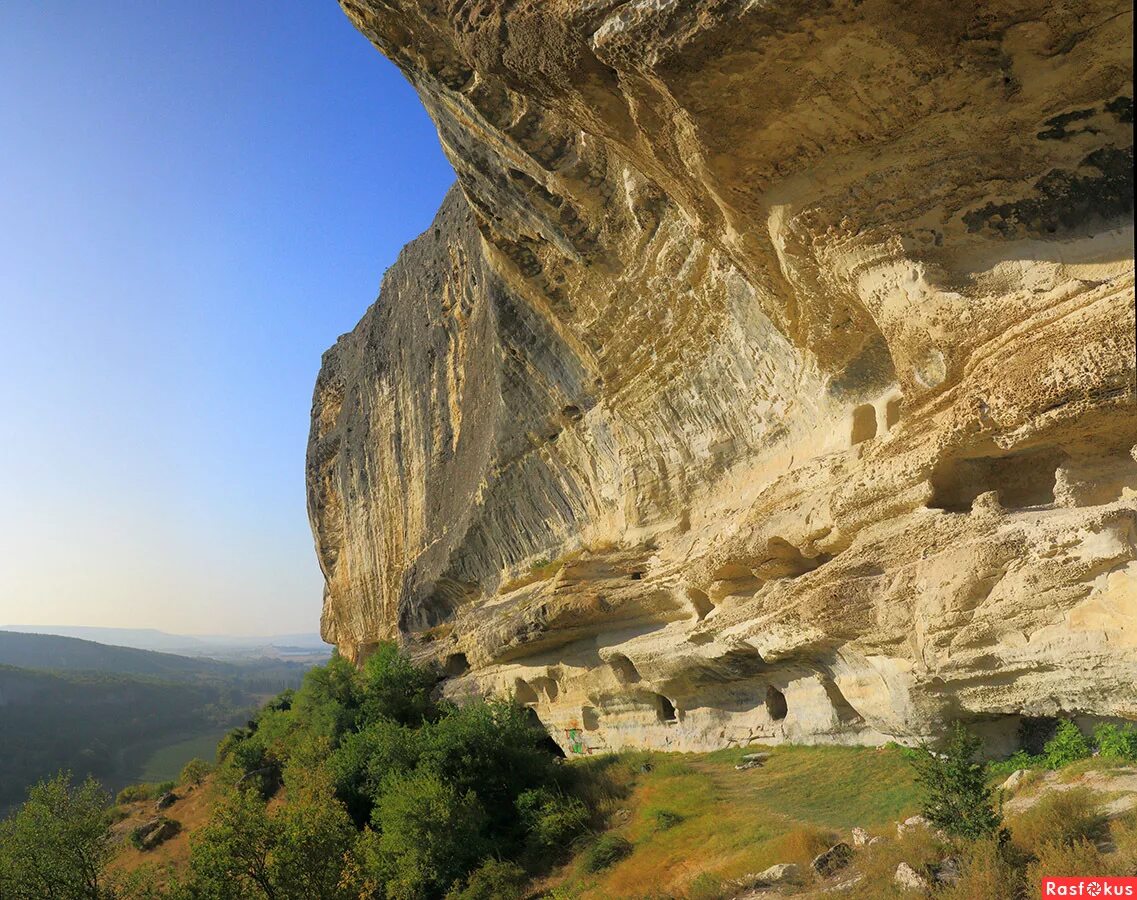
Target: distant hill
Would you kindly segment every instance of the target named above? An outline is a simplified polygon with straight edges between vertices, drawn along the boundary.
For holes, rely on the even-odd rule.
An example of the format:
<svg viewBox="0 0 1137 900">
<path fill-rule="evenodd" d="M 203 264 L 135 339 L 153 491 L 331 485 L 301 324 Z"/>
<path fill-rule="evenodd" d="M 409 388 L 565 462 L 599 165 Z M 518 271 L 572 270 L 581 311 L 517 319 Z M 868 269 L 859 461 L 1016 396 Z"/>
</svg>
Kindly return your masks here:
<svg viewBox="0 0 1137 900">
<path fill-rule="evenodd" d="M 332 649 L 316 634 L 287 634 L 272 636 L 206 635 L 180 635 L 149 628 L 119 628 L 84 626 L 64 626 L 8 625 L 0 628 L 0 632 L 16 632 L 26 634 L 46 634 L 92 641 L 107 645 L 199 657 L 203 656 L 232 660 L 271 657 L 285 657 L 306 656 L 315 659 L 329 656 Z"/>
<path fill-rule="evenodd" d="M 235 665 L 205 658 L 194 658 L 121 646 L 113 646 L 75 638 L 50 635 L 0 631 L 0 665 L 32 669 L 102 672 L 130 675 L 142 675 L 181 679 L 196 675 L 232 675 L 238 670 Z"/>
</svg>

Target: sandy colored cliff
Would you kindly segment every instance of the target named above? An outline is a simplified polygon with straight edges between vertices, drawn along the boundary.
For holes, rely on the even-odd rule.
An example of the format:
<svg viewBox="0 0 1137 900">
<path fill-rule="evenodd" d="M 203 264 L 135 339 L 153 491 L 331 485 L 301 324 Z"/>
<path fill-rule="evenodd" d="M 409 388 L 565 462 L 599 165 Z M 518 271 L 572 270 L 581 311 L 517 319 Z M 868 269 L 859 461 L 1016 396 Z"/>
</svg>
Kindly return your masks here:
<svg viewBox="0 0 1137 900">
<path fill-rule="evenodd" d="M 531 705 L 566 750 L 582 753 L 633 745 L 695 750 L 757 740 L 867 742 L 920 737 L 961 716 L 997 735 L 1011 736 L 1023 715 L 1137 716 L 1137 394 L 1135 390 L 1131 5 L 1110 0 L 894 3 L 880 0 L 343 0 L 347 16 L 406 74 L 424 100 L 459 179 L 431 228 L 405 249 L 361 323 L 327 352 L 315 393 L 308 464 L 309 510 L 327 583 L 322 633 L 353 658 L 394 636 L 446 667 L 448 692 L 511 691 Z"/>
</svg>

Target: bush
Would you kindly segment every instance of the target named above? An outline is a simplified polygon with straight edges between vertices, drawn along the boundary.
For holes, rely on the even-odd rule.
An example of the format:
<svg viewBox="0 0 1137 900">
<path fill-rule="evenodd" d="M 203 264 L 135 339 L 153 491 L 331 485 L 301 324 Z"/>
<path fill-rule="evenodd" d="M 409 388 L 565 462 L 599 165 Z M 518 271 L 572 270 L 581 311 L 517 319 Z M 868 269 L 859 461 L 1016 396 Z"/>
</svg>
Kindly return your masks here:
<svg viewBox="0 0 1137 900">
<path fill-rule="evenodd" d="M 1055 736 L 1044 745 L 1044 755 L 1050 768 L 1057 769 L 1076 761 L 1091 756 L 1091 747 L 1076 725 L 1071 720 L 1063 720 L 1058 724 Z"/>
<path fill-rule="evenodd" d="M 1008 776 L 1015 771 L 1043 768 L 1048 764 L 1045 756 L 1031 754 L 1024 750 L 1020 750 L 1003 760 L 990 762 L 987 766 L 988 773 L 993 776 Z"/>
<path fill-rule="evenodd" d="M 1137 761 L 1137 730 L 1130 723 L 1121 727 L 1111 724 L 1103 724 L 1096 727 L 1093 734 L 1094 744 L 1101 759 L 1120 761 Z"/>
<path fill-rule="evenodd" d="M 994 809 L 992 801 L 993 791 L 987 784 L 984 766 L 974 760 L 982 743 L 957 722 L 944 754 L 938 756 L 925 749 L 911 762 L 916 770 L 916 780 L 923 792 L 923 814 L 935 826 L 954 836 L 970 839 L 990 837 L 1000 829 L 1002 815 Z"/>
<path fill-rule="evenodd" d="M 417 726 L 433 716 L 435 711 L 430 695 L 437 679 L 427 670 L 416 666 L 401 652 L 395 643 L 382 643 L 367 660 L 362 671 L 362 712 L 365 722 L 374 722 L 380 719 L 387 719 L 404 725 Z"/>
<path fill-rule="evenodd" d="M 116 795 L 115 802 L 119 805 L 143 801 L 155 800 L 174 788 L 176 782 L 169 781 L 160 783 L 141 783 L 125 787 Z"/>
<path fill-rule="evenodd" d="M 1087 876 L 1105 876 L 1119 873 L 1112 871 L 1111 860 L 1102 854 L 1090 841 L 1080 839 L 1071 843 L 1047 843 L 1039 848 L 1036 861 L 1027 868 L 1026 879 L 1030 898 L 1041 898 L 1041 881 L 1044 876 L 1072 877 Z"/>
<path fill-rule="evenodd" d="M 380 833 L 374 874 L 386 885 L 388 897 L 411 898 L 442 895 L 473 869 L 489 849 L 483 837 L 486 815 L 473 791 L 461 792 L 452 784 L 429 772 L 417 772 L 409 777 L 391 777 L 385 782 L 383 794 L 375 812 L 375 821 Z"/>
<path fill-rule="evenodd" d="M 676 812 L 668 809 L 658 809 L 651 812 L 651 816 L 654 821 L 656 830 L 661 831 L 665 831 L 677 826 L 683 822 L 685 818 L 682 814 Z"/>
<path fill-rule="evenodd" d="M 1049 794 L 1016 818 L 1011 824 L 1011 830 L 1016 844 L 1028 852 L 1037 854 L 1045 844 L 1072 845 L 1081 840 L 1095 841 L 1105 834 L 1106 818 L 1100 811 L 1097 797 L 1087 788 L 1074 788 Z"/>
<path fill-rule="evenodd" d="M 213 767 L 207 762 L 199 758 L 194 758 L 187 762 L 181 771 L 179 779 L 181 783 L 195 786 L 200 785 L 203 780 L 211 773 Z"/>
<path fill-rule="evenodd" d="M 564 850 L 580 834 L 588 827 L 589 811 L 581 800 L 560 794 L 546 787 L 524 791 L 517 797 L 516 806 L 522 826 L 527 833 L 530 845 L 544 852 Z"/>
<path fill-rule="evenodd" d="M 585 867 L 590 873 L 595 873 L 611 866 L 630 855 L 634 851 L 634 846 L 629 840 L 622 836 L 614 834 L 605 834 L 600 837 L 589 849 L 585 859 Z"/>
<path fill-rule="evenodd" d="M 961 867 L 960 880 L 936 896 L 943 900 L 1018 900 L 1022 897 L 1026 887 L 1022 868 L 1007 851 L 1007 844 L 996 839 L 974 841 L 967 847 L 960 860 Z"/>
<path fill-rule="evenodd" d="M 453 890 L 447 894 L 447 900 L 521 900 L 525 895 L 525 887 L 528 879 L 524 870 L 515 863 L 490 858 L 470 874 L 463 890 Z"/>
</svg>

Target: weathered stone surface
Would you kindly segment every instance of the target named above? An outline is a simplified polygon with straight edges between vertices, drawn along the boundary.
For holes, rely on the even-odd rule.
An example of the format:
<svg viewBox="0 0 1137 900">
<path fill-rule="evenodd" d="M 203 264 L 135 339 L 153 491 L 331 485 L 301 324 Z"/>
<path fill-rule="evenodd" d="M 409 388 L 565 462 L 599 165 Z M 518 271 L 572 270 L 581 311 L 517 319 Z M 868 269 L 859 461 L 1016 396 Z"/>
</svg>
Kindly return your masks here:
<svg viewBox="0 0 1137 900">
<path fill-rule="evenodd" d="M 1132 220 L 1131 8 L 1114 0 L 921 3 L 718 0 L 344 1 L 346 13 L 409 77 L 432 115 L 459 179 L 432 228 L 405 250 L 364 319 L 326 355 L 314 399 L 307 479 L 310 514 L 327 583 L 322 632 L 354 658 L 392 636 L 443 664 L 450 692 L 512 691 L 535 710 L 570 754 L 636 745 L 696 750 L 735 743 L 923 738 L 959 716 L 1009 737 L 1024 714 L 1137 715 L 1137 487 Z"/>
<path fill-rule="evenodd" d="M 909 891 L 925 891 L 930 887 L 927 879 L 905 862 L 900 862 L 897 867 L 894 874 L 893 881 L 899 888 Z"/>
<path fill-rule="evenodd" d="M 853 855 L 853 850 L 847 843 L 841 842 L 828 849 L 814 858 L 811 863 L 811 869 L 821 877 L 828 877 L 843 869 L 851 862 Z"/>
</svg>

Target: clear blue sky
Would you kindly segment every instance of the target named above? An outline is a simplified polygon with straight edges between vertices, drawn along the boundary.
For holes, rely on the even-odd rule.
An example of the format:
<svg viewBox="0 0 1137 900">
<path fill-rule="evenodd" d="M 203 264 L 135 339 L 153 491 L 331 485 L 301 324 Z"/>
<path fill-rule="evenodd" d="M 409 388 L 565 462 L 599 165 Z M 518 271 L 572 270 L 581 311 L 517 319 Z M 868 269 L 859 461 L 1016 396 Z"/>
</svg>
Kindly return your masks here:
<svg viewBox="0 0 1137 900">
<path fill-rule="evenodd" d="M 453 177 L 426 113 L 400 74 L 351 25 L 333 0 L 81 0 L 16 0 L 0 3 L 0 554 L 0 624 L 132 625 L 195 633 L 278 633 L 317 630 L 322 586 L 305 513 L 303 471 L 311 393 L 322 352 L 358 321 L 402 245 L 426 227 Z"/>
</svg>

